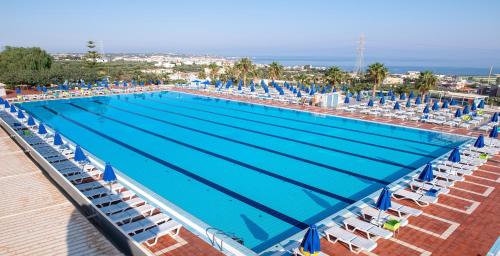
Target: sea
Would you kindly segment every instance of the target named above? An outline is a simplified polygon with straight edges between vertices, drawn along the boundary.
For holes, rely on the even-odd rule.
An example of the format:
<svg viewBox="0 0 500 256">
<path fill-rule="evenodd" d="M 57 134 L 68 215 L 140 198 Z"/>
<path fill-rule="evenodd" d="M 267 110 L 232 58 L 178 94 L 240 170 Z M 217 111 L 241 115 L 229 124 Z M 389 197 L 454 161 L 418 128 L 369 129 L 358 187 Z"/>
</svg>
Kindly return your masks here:
<svg viewBox="0 0 500 256">
<path fill-rule="evenodd" d="M 427 60 L 409 59 L 390 59 L 386 60 L 377 60 L 380 62 L 385 64 L 391 73 L 405 73 L 409 71 L 417 71 L 430 70 L 437 74 L 465 76 L 488 76 L 490 72 L 490 66 L 481 67 L 481 66 L 470 67 L 457 65 L 456 64 L 450 65 L 449 61 L 426 59 Z M 356 62 L 355 58 L 322 57 L 320 56 L 255 56 L 251 58 L 254 63 L 263 64 L 268 64 L 274 61 L 276 61 L 285 66 L 299 66 L 310 65 L 314 67 L 329 67 L 335 65 L 340 67 L 348 71 L 352 71 Z M 492 75 L 500 73 L 500 67 L 493 67 L 492 71 Z M 375 62 L 375 60 L 365 60 L 364 68 L 366 69 L 368 65 Z"/>
</svg>

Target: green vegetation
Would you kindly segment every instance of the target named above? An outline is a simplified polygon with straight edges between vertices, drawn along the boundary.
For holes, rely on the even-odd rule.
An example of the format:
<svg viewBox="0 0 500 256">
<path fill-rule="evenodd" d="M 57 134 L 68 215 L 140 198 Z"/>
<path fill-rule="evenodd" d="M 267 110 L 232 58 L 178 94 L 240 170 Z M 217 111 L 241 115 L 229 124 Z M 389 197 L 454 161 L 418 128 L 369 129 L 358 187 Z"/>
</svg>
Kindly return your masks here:
<svg viewBox="0 0 500 256">
<path fill-rule="evenodd" d="M 368 78 L 372 80 L 373 82 L 372 97 L 375 97 L 377 87 L 381 87 L 380 86 L 385 78 L 386 78 L 388 74 L 388 70 L 384 65 L 384 64 L 376 62 L 377 63 L 372 64 L 368 67 L 367 74 Z"/>
<path fill-rule="evenodd" d="M 415 88 L 419 91 L 422 96 L 424 95 L 436 86 L 437 82 L 438 81 L 436 76 L 430 71 L 425 71 L 421 73 L 420 72 L 420 76 L 415 86 Z"/>
<path fill-rule="evenodd" d="M 284 69 L 282 65 L 275 61 L 274 61 L 269 65 L 268 70 L 268 74 L 270 79 L 275 80 L 281 79 L 283 73 L 283 69 Z"/>
</svg>

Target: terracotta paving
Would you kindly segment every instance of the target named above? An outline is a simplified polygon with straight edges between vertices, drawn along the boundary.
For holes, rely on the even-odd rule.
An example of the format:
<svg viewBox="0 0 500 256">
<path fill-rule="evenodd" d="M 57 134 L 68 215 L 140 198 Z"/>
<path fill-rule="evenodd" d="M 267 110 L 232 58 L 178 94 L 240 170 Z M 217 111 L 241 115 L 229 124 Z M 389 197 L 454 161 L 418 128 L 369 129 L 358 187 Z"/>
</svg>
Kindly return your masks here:
<svg viewBox="0 0 500 256">
<path fill-rule="evenodd" d="M 420 207 L 408 201 L 398 199 L 399 203 L 423 210 L 424 214 L 417 217 L 410 217 L 408 226 L 402 227 L 395 237 L 388 240 L 381 239 L 377 240 L 378 246 L 372 252 L 364 254 L 390 255 L 485 255 L 500 234 L 500 182 L 500 156 L 496 155 L 489 159 L 487 163 L 481 167 L 471 175 L 466 177 L 465 182 L 457 182 L 448 195 L 440 195 L 438 203 L 425 207 Z M 194 91 L 181 88 L 172 88 L 171 90 L 255 103 L 278 106 L 300 110 L 322 113 L 406 126 L 464 135 L 476 136 L 482 132 L 460 128 L 453 128 L 430 124 L 373 117 L 359 114 L 347 113 L 336 110 L 328 110 L 317 107 L 285 104 L 264 100 L 249 99 L 245 97 L 222 95 L 199 91 Z M 321 241 L 322 252 L 328 255 L 353 255 L 346 246 L 339 243 L 332 244 L 322 237 Z M 489 191 L 490 195 L 483 195 Z"/>
</svg>

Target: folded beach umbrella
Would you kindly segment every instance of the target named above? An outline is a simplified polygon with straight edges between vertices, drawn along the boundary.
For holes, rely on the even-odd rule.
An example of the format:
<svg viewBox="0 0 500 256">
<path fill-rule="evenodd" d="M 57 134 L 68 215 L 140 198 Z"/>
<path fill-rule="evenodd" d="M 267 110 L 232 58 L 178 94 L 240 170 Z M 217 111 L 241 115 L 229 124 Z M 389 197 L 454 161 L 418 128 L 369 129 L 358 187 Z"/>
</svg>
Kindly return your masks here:
<svg viewBox="0 0 500 256">
<path fill-rule="evenodd" d="M 408 99 L 405 106 L 407 107 L 405 108 L 410 108 L 411 106 L 411 101 L 412 100 Z"/>
<path fill-rule="evenodd" d="M 315 94 L 315 90 L 313 87 L 310 91 L 310 93 L 309 93 L 311 96 Z"/>
<path fill-rule="evenodd" d="M 400 96 L 400 100 L 406 100 L 406 94 L 404 91 Z"/>
<path fill-rule="evenodd" d="M 38 129 L 38 134 L 44 135 L 42 134 L 47 134 L 47 131 L 43 123 L 40 123 Z"/>
<path fill-rule="evenodd" d="M 13 113 L 17 112 L 17 110 L 14 105 L 11 105 L 10 108 L 10 112 Z"/>
<path fill-rule="evenodd" d="M 325 94 L 326 92 L 326 87 L 323 87 L 321 91 L 321 94 Z"/>
<path fill-rule="evenodd" d="M 298 93 L 297 88 L 294 88 L 293 90 L 293 94 L 297 94 Z"/>
<path fill-rule="evenodd" d="M 238 91 L 241 91 L 242 89 L 242 80 L 240 80 L 238 84 Z"/>
<path fill-rule="evenodd" d="M 409 98 L 412 99 L 415 97 L 414 93 L 412 90 L 409 95 Z"/>
<path fill-rule="evenodd" d="M 455 147 L 451 153 L 450 154 L 448 158 L 448 160 L 454 163 L 457 163 L 461 161 L 460 151 L 458 147 Z"/>
<path fill-rule="evenodd" d="M 384 97 L 383 92 L 381 91 L 378 92 L 378 97 Z"/>
<path fill-rule="evenodd" d="M 394 94 L 393 94 L 389 97 L 392 97 L 390 99 L 391 101 L 395 101 L 396 99 Z"/>
<path fill-rule="evenodd" d="M 92 84 L 89 82 L 87 85 L 87 89 L 90 89 L 88 90 L 92 89 Z"/>
<path fill-rule="evenodd" d="M 419 175 L 418 179 L 425 182 L 430 182 L 434 179 L 432 163 L 429 162 L 422 171 Z"/>
<path fill-rule="evenodd" d="M 21 94 L 21 89 L 22 88 L 18 87 L 16 89 L 16 94 Z"/>
<path fill-rule="evenodd" d="M 334 87 L 333 90 L 333 92 L 337 92 L 337 88 Z"/>
<path fill-rule="evenodd" d="M 424 103 L 429 103 L 430 101 L 430 97 L 427 95 L 425 95 L 424 99 Z"/>
<path fill-rule="evenodd" d="M 497 112 L 493 113 L 493 114 L 490 120 L 492 122 L 498 122 L 499 118 L 497 117 L 499 117 L 498 112 Z"/>
<path fill-rule="evenodd" d="M 426 105 L 423 111 L 424 114 L 428 114 L 430 112 L 429 107 L 429 105 Z"/>
<path fill-rule="evenodd" d="M 469 106 L 467 105 L 463 108 L 462 112 L 465 116 L 466 115 L 470 113 Z"/>
<path fill-rule="evenodd" d="M 28 119 L 27 124 L 28 126 L 32 126 L 36 125 L 36 124 L 33 117 L 31 116 L 29 116 Z"/>
<path fill-rule="evenodd" d="M 379 214 L 377 220 L 377 222 L 380 218 L 381 211 L 382 212 L 388 210 L 391 206 L 391 192 L 390 192 L 388 187 L 384 187 L 381 192 L 377 200 L 376 205 L 375 205 L 378 210 L 379 208 Z"/>
<path fill-rule="evenodd" d="M 498 130 L 497 125 L 494 125 L 491 130 L 489 134 L 489 137 L 492 138 L 498 138 Z"/>
<path fill-rule="evenodd" d="M 478 108 L 483 109 L 484 109 L 485 105 L 485 104 L 484 100 L 481 100 L 478 105 Z"/>
<path fill-rule="evenodd" d="M 25 117 L 25 116 L 22 110 L 19 110 L 18 113 L 17 117 L 20 119 L 24 119 Z"/>
<path fill-rule="evenodd" d="M 454 118 L 458 118 L 462 116 L 462 111 L 459 109 L 457 109 L 454 116 L 456 117 Z"/>
<path fill-rule="evenodd" d="M 388 96 L 393 96 L 393 94 L 392 90 L 389 90 L 388 92 Z"/>
<path fill-rule="evenodd" d="M 448 109 L 449 105 L 448 100 L 444 100 L 442 106 L 443 109 Z"/>
<path fill-rule="evenodd" d="M 78 162 L 83 162 L 88 160 L 87 156 L 85 155 L 83 151 L 79 145 L 77 145 L 74 154 L 74 160 Z"/>
<path fill-rule="evenodd" d="M 417 105 L 421 104 L 421 98 L 422 97 L 418 96 L 415 101 L 415 105 L 416 103 Z"/>
<path fill-rule="evenodd" d="M 306 255 L 313 256 L 318 255 L 321 249 L 320 248 L 320 238 L 317 229 L 315 225 L 311 225 L 305 235 L 300 245 L 300 251 L 302 255 Z"/>
<path fill-rule="evenodd" d="M 58 133 L 60 132 L 55 132 L 54 139 L 54 145 L 58 146 L 63 145 L 63 142 L 60 134 Z"/>
<path fill-rule="evenodd" d="M 372 107 L 373 107 L 374 104 L 373 99 L 370 99 L 367 105 L 367 106 Z"/>
<path fill-rule="evenodd" d="M 45 93 L 47 92 L 47 87 L 45 86 L 42 87 L 42 92 Z"/>
<path fill-rule="evenodd" d="M 438 111 L 439 110 L 439 106 L 437 101 L 434 101 L 434 103 L 432 107 L 433 112 L 434 111 Z"/>
<path fill-rule="evenodd" d="M 38 84 L 36 87 L 36 91 L 41 91 L 41 86 Z"/>
<path fill-rule="evenodd" d="M 452 106 L 453 106 L 457 105 L 457 101 L 455 99 L 451 99 L 450 104 Z"/>
<path fill-rule="evenodd" d="M 116 175 L 110 163 L 108 162 L 105 167 L 103 175 L 103 180 L 109 184 L 110 186 L 110 190 L 112 190 L 112 183 L 116 181 L 117 179 Z"/>
<path fill-rule="evenodd" d="M 5 109 L 10 108 L 10 105 L 8 101 L 6 99 L 4 102 L 4 107 Z"/>
<path fill-rule="evenodd" d="M 481 134 L 480 134 L 474 144 L 474 147 L 479 148 L 483 148 L 485 146 L 484 141 L 484 136 Z"/>
<path fill-rule="evenodd" d="M 302 97 L 300 90 L 297 92 L 297 97 L 300 97 L 298 98 Z"/>
<path fill-rule="evenodd" d="M 0 104 L 4 104 L 5 101 L 4 100 L 1 96 L 0 98 Z"/>
<path fill-rule="evenodd" d="M 356 97 L 356 101 L 358 101 L 358 102 L 362 100 L 361 95 L 358 91 L 358 93 Z"/>
<path fill-rule="evenodd" d="M 386 104 L 385 103 L 385 97 L 382 96 L 380 99 L 379 103 L 382 105 Z"/>
<path fill-rule="evenodd" d="M 393 109 L 396 110 L 400 110 L 400 106 L 399 102 L 396 102 L 394 105 Z"/>
<path fill-rule="evenodd" d="M 477 110 L 477 106 L 475 102 L 472 102 L 471 109 L 472 111 L 476 111 Z"/>
<path fill-rule="evenodd" d="M 349 97 L 346 96 L 344 100 L 344 104 L 349 104 L 350 102 L 350 101 Z"/>
</svg>

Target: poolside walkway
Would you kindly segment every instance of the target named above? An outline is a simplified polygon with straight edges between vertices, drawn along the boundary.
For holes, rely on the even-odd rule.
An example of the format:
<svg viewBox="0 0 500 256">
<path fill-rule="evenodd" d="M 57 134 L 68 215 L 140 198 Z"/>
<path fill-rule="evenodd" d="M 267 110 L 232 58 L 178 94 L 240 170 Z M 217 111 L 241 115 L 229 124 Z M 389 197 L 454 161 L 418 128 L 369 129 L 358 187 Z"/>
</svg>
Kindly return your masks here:
<svg viewBox="0 0 500 256">
<path fill-rule="evenodd" d="M 54 185 L 6 133 L 3 129 L 0 129 L 0 185 L 0 255 L 122 255 L 122 253 L 95 228 Z"/>
</svg>

